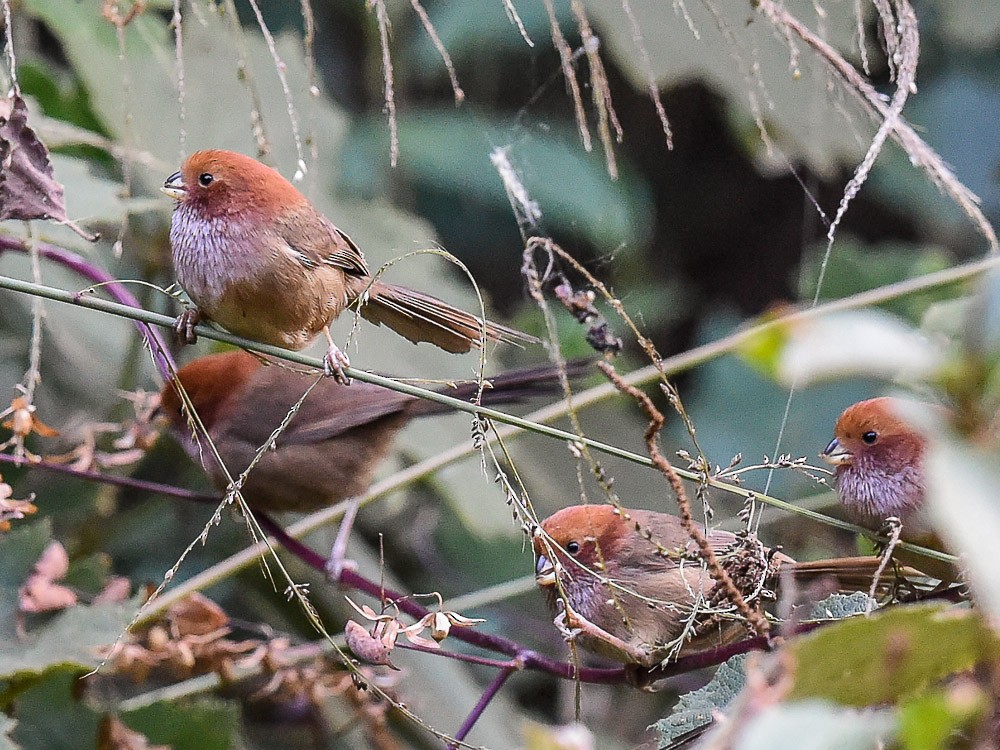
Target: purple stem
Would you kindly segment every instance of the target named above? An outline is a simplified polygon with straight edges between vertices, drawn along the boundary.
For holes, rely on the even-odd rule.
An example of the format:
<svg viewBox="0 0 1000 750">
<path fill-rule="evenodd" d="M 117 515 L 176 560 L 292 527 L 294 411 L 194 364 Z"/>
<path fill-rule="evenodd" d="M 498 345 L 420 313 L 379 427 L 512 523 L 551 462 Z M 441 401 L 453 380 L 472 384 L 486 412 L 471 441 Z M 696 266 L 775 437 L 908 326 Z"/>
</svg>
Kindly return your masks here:
<svg viewBox="0 0 1000 750">
<path fill-rule="evenodd" d="M 448 750 L 456 750 L 459 743 L 463 741 L 487 707 L 511 675 L 523 668 L 519 661 L 515 660 L 499 672 L 483 693 L 454 736 L 455 742 L 448 745 Z"/>
<path fill-rule="evenodd" d="M 507 659 L 502 660 L 483 657 L 457 652 L 444 652 L 439 649 L 425 647 L 410 643 L 397 642 L 396 648 L 430 654 L 443 654 L 448 657 L 461 662 L 499 669 L 505 669 L 511 666 L 511 660 Z"/>
<path fill-rule="evenodd" d="M 102 269 L 90 263 L 80 255 L 59 247 L 37 241 L 34 245 L 41 256 L 61 265 L 90 281 L 102 284 L 102 287 L 115 302 L 142 310 L 141 305 L 131 292 L 115 278 Z M 171 379 L 171 373 L 177 369 L 169 350 L 159 331 L 142 322 L 134 321 L 135 326 L 143 337 L 151 351 L 159 373 L 165 382 Z M 0 254 L 5 251 L 30 253 L 29 244 L 15 237 L 0 234 Z"/>
<path fill-rule="evenodd" d="M 532 669 L 549 673 L 562 678 L 597 684 L 616 684 L 626 681 L 628 671 L 622 667 L 604 668 L 584 667 L 547 657 L 504 637 L 465 628 L 456 628 L 451 631 L 452 637 L 475 646 L 511 657 L 507 662 L 451 652 L 414 648 L 440 654 L 447 657 L 505 670 L 515 669 Z M 0 462 L 58 473 L 89 481 L 95 481 L 203 503 L 219 503 L 219 496 L 194 492 L 169 485 L 137 479 L 80 470 L 60 464 L 27 461 L 0 452 Z M 719 664 L 736 654 L 769 648 L 766 639 L 757 637 L 684 657 L 661 668 L 649 671 L 655 680 Z M 338 583 L 376 598 L 394 602 L 400 610 L 418 621 L 430 612 L 411 598 L 368 580 L 350 569 L 344 569 Z M 291 553 L 316 570 L 325 572 L 326 558 L 291 536 L 267 514 L 258 512 L 257 517 L 262 527 Z M 812 628 L 804 625 L 798 633 Z"/>
<path fill-rule="evenodd" d="M 203 503 L 218 503 L 222 499 L 217 495 L 198 493 L 169 485 L 133 478 L 80 470 L 67 465 L 44 462 L 36 462 L 4 453 L 0 453 L 0 463 L 7 463 L 72 476 L 83 480 L 99 482 L 116 486 L 130 488 Z"/>
<path fill-rule="evenodd" d="M 484 649 L 504 654 L 518 660 L 526 668 L 532 668 L 566 678 L 577 678 L 584 682 L 597 683 L 621 683 L 625 677 L 625 668 L 578 668 L 572 664 L 561 662 L 528 649 L 507 638 L 466 628 L 455 628 L 450 633 L 456 639 Z M 375 583 L 348 569 L 343 569 L 338 583 L 367 594 L 377 599 L 384 599 L 395 604 L 402 612 L 418 620 L 430 612 L 411 598 Z M 267 515 L 258 513 L 258 519 L 262 527 L 290 552 L 316 570 L 325 571 L 326 558 L 287 534 L 282 527 Z"/>
</svg>

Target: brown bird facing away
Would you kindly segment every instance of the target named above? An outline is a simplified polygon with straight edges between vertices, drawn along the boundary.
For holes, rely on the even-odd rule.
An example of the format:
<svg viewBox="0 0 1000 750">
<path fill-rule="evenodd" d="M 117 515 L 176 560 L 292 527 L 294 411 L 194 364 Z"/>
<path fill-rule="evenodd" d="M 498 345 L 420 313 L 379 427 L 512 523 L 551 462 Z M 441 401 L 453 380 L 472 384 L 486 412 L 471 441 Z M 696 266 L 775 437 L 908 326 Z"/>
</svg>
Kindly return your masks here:
<svg viewBox="0 0 1000 750">
<path fill-rule="evenodd" d="M 357 383 L 346 389 L 324 378 L 315 387 L 270 451 L 265 452 L 246 480 L 242 491 L 249 506 L 266 511 L 312 512 L 361 493 L 368 489 L 377 466 L 388 455 L 397 432 L 415 417 L 450 412 L 448 406 L 367 383 Z M 233 478 L 246 468 L 313 379 L 280 366 L 268 366 L 246 351 L 238 350 L 199 357 L 178 370 L 177 376 Z M 493 387 L 483 390 L 483 404 L 511 403 L 532 395 L 559 393 L 558 374 L 553 366 L 516 370 L 490 379 Z M 173 432 L 194 460 L 200 461 L 203 454 L 193 437 L 176 388 L 168 382 L 161 392 L 160 412 L 168 418 Z M 476 392 L 477 384 L 472 382 L 439 391 L 458 399 L 468 399 Z M 211 461 L 205 468 L 218 488 L 225 488 L 228 482 L 222 468 Z M 584 374 L 590 363 L 578 360 L 566 366 L 570 379 Z"/>
<path fill-rule="evenodd" d="M 266 451 L 247 476 L 241 492 L 251 508 L 268 512 L 312 512 L 362 494 L 370 486 L 374 473 L 390 451 L 396 434 L 415 417 L 449 412 L 451 407 L 363 382 L 346 389 L 324 378 L 316 385 L 270 451 Z M 278 366 L 266 366 L 260 359 L 242 350 L 199 357 L 181 368 L 176 374 L 233 479 L 243 472 L 311 382 L 310 378 Z M 558 371 L 552 365 L 513 371 L 490 379 L 492 386 L 483 391 L 482 404 L 512 403 L 533 395 L 559 393 Z M 169 382 L 162 390 L 159 411 L 169 420 L 171 431 L 196 463 L 212 454 L 201 451 L 188 423 L 177 388 Z M 347 509 L 326 567 L 333 581 L 339 578 L 348 537 L 359 505 L 355 502 Z M 228 486 L 226 472 L 210 457 L 204 468 L 220 491 Z M 456 399 L 470 399 L 478 389 L 475 382 L 440 390 Z M 568 363 L 565 371 L 570 380 L 584 375 L 591 363 L 579 360 Z"/>
<path fill-rule="evenodd" d="M 560 626 L 587 650 L 628 665 L 650 668 L 670 659 L 720 647 L 747 637 L 747 626 L 700 561 L 698 549 L 678 517 L 661 512 L 623 509 L 624 515 L 611 505 L 581 505 L 565 507 L 540 523 L 543 534 L 535 535 L 536 581 L 543 590 Z M 721 563 L 750 604 L 755 607 L 759 592 L 775 582 L 779 572 L 789 571 L 799 582 L 829 576 L 850 590 L 868 590 L 880 562 L 876 557 L 857 557 L 797 563 L 785 555 L 729 532 L 711 529 L 706 536 Z"/>
<path fill-rule="evenodd" d="M 481 329 L 489 341 L 536 342 L 536 338 L 478 318 L 436 298 L 404 287 L 373 280 L 361 249 L 313 206 L 293 185 L 273 169 L 249 157 L 224 150 L 203 150 L 190 155 L 179 171 L 168 177 L 161 190 L 177 200 L 171 223 L 170 239 L 176 277 L 198 308 L 179 317 L 175 327 L 189 341 L 194 341 L 193 326 L 200 320 L 211 320 L 239 336 L 298 351 L 324 332 L 330 346 L 324 361 L 327 372 L 346 384 L 343 367 L 350 365 L 347 357 L 334 343 L 327 326 L 347 308 L 357 304 L 362 317 L 378 325 L 384 324 L 414 343 L 426 341 L 455 354 L 479 346 Z"/>
<path fill-rule="evenodd" d="M 836 422 L 833 438 L 820 456 L 834 466 L 837 492 L 841 503 L 856 522 L 874 530 L 880 530 L 888 519 L 898 519 L 901 525 L 901 540 L 944 552 L 943 545 L 930 526 L 924 510 L 925 484 L 923 465 L 926 442 L 923 436 L 900 416 L 900 400 L 884 397 L 859 402 L 845 409 Z M 954 581 L 958 573 L 952 564 L 900 549 L 893 553 L 900 561 L 942 581 Z"/>
</svg>

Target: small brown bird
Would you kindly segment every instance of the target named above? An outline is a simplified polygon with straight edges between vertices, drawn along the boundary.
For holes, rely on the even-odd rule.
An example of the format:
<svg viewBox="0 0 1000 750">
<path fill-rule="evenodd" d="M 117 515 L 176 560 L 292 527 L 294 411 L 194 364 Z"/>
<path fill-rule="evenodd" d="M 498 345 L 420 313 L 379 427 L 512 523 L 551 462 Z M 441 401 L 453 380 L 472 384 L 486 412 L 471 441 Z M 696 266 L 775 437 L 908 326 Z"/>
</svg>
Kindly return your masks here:
<svg viewBox="0 0 1000 750">
<path fill-rule="evenodd" d="M 414 417 L 448 412 L 450 407 L 363 382 L 346 389 L 324 378 L 313 389 L 272 450 L 265 452 L 246 480 L 242 492 L 250 507 L 266 511 L 312 512 L 361 493 L 369 487 L 376 468 L 388 454 L 397 433 Z M 198 357 L 176 373 L 232 477 L 243 471 L 309 385 L 312 379 L 278 366 L 267 366 L 254 356 L 241 350 Z M 483 390 L 483 403 L 509 403 L 532 395 L 559 392 L 556 369 L 547 366 L 516 371 L 490 379 L 494 387 Z M 160 412 L 169 420 L 172 432 L 195 461 L 207 460 L 206 470 L 216 486 L 224 490 L 228 483 L 224 472 L 193 439 L 177 388 L 168 383 L 161 392 Z M 477 389 L 474 382 L 441 391 L 461 400 L 472 396 Z M 571 362 L 566 371 L 571 378 L 581 375 L 590 363 Z"/>
<path fill-rule="evenodd" d="M 350 365 L 347 357 L 334 343 L 327 327 L 347 308 L 358 304 L 360 315 L 374 324 L 384 324 L 413 342 L 429 342 L 453 354 L 479 346 L 481 330 L 489 341 L 534 342 L 538 339 L 500 325 L 483 321 L 436 298 L 404 287 L 373 280 L 361 249 L 313 206 L 292 184 L 273 169 L 249 157 L 229 151 L 207 150 L 192 154 L 161 188 L 177 201 L 169 231 L 176 278 L 198 308 L 179 316 L 176 329 L 189 341 L 193 341 L 193 326 L 200 320 L 211 320 L 237 335 L 293 350 L 301 350 L 324 332 L 330 345 L 324 361 L 328 372 L 346 383 L 343 367 Z"/>
<path fill-rule="evenodd" d="M 898 519 L 902 526 L 900 538 L 904 541 L 945 552 L 940 540 L 929 524 L 924 510 L 925 486 L 923 463 L 926 439 L 900 416 L 900 400 L 882 397 L 856 403 L 844 410 L 836 422 L 833 438 L 820 456 L 835 467 L 836 487 L 841 503 L 856 522 L 874 530 L 880 530 L 888 519 Z M 955 580 L 958 571 L 949 563 L 900 549 L 894 553 L 897 559 L 927 574 L 945 581 Z"/>
<path fill-rule="evenodd" d="M 925 484 L 922 464 L 926 440 L 898 416 L 898 400 L 883 397 L 858 402 L 843 411 L 834 427 L 834 437 L 820 456 L 835 467 L 836 485 L 842 503 L 859 523 L 878 528 L 889 517 L 900 518 L 905 529 L 918 515 L 924 503 Z"/>
<path fill-rule="evenodd" d="M 624 510 L 624 515 L 611 505 L 580 505 L 563 508 L 540 523 L 542 532 L 533 539 L 536 562 L 536 582 L 544 590 L 551 608 L 557 613 L 568 605 L 575 615 L 560 613 L 556 620 L 586 649 L 621 663 L 649 668 L 669 659 L 719 647 L 747 637 L 747 626 L 700 561 L 698 550 L 678 517 L 649 510 Z M 776 582 L 778 573 L 788 570 L 800 581 L 832 576 L 845 588 L 867 590 L 880 561 L 873 557 L 857 557 L 799 563 L 784 555 L 725 531 L 711 529 L 706 536 L 721 563 L 753 607 L 760 590 Z"/>
</svg>

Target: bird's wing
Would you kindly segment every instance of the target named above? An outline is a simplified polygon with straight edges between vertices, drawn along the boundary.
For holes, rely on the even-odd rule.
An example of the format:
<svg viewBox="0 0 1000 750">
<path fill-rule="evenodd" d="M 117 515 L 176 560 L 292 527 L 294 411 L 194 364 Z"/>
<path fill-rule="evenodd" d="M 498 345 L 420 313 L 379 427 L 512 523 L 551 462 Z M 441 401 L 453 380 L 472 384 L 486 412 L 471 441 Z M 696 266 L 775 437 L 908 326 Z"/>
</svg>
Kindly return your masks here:
<svg viewBox="0 0 1000 750">
<path fill-rule="evenodd" d="M 349 237 L 321 214 L 314 210 L 304 215 L 297 215 L 294 219 L 280 221 L 280 236 L 308 269 L 322 265 L 334 266 L 353 276 L 370 276 L 370 272 L 362 251 Z"/>
<path fill-rule="evenodd" d="M 357 382 L 347 388 L 325 377 L 312 390 L 279 438 L 278 443 L 283 445 L 316 443 L 335 438 L 351 430 L 387 417 L 403 413 L 413 398 L 378 386 Z M 231 434 L 238 431 L 242 440 L 262 445 L 279 425 L 312 382 L 312 377 L 290 378 L 274 366 L 261 369 L 255 378 L 254 389 L 261 397 L 244 399 L 242 409 L 228 420 L 228 430 Z"/>
</svg>

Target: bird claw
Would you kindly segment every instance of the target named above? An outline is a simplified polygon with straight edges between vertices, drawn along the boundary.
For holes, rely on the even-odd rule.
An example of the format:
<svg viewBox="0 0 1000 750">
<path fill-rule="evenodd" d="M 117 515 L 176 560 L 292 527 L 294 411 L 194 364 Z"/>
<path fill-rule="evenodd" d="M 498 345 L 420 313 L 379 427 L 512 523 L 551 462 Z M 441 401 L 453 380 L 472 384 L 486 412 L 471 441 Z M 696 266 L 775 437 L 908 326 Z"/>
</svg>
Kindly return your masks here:
<svg viewBox="0 0 1000 750">
<path fill-rule="evenodd" d="M 326 574 L 332 582 L 339 583 L 342 573 L 346 570 L 356 570 L 358 566 L 353 560 L 346 559 L 348 542 L 360 505 L 360 499 L 355 497 L 350 500 L 346 508 L 329 555 L 324 566 Z"/>
<path fill-rule="evenodd" d="M 565 609 L 554 617 L 553 623 L 565 641 L 570 642 L 574 640 L 583 632 L 582 628 L 573 626 L 568 617 Z"/>
<path fill-rule="evenodd" d="M 338 583 L 342 574 L 345 570 L 354 571 L 358 571 L 358 565 L 356 561 L 347 559 L 331 554 L 324 564 L 324 571 L 330 581 Z"/>
<path fill-rule="evenodd" d="M 327 376 L 332 377 L 339 383 L 346 386 L 351 384 L 351 378 L 345 373 L 345 368 L 350 366 L 350 361 L 347 354 L 331 343 L 329 348 L 323 359 L 324 372 Z"/>
<path fill-rule="evenodd" d="M 185 344 L 194 344 L 197 340 L 197 336 L 194 330 L 201 320 L 201 315 L 199 310 L 195 308 L 188 308 L 183 311 L 175 320 L 173 328 L 179 340 Z"/>
</svg>

